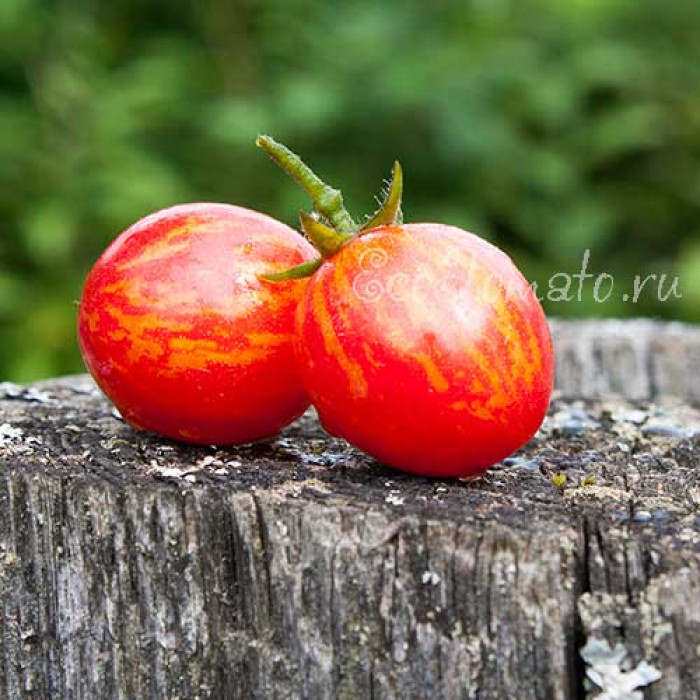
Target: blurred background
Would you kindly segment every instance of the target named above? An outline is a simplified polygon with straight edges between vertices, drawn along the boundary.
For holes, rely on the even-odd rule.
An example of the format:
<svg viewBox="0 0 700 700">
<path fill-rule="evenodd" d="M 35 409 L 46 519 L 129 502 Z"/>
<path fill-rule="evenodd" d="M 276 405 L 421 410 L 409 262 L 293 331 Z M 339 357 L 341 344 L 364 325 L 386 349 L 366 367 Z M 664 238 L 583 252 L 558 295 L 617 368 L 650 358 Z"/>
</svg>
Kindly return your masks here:
<svg viewBox="0 0 700 700">
<path fill-rule="evenodd" d="M 76 305 L 87 270 L 110 240 L 139 217 L 170 204 L 188 201 L 224 201 L 259 209 L 293 225 L 306 197 L 253 145 L 257 133 L 271 133 L 305 156 L 321 175 L 344 190 L 349 210 L 357 216 L 368 213 L 394 158 L 400 158 L 406 174 L 405 219 L 451 223 L 481 234 L 507 250 L 528 277 L 542 287 L 555 272 L 578 273 L 585 248 L 591 249 L 589 272 L 614 274 L 617 289 L 630 288 L 635 274 L 678 274 L 681 296 L 660 302 L 653 290 L 629 304 L 618 293 L 600 305 L 588 291 L 579 303 L 544 302 L 548 312 L 562 316 L 655 316 L 700 321 L 700 3 L 663 0 L 479 0 L 460 1 L 348 0 L 340 4 L 315 0 L 0 0 L 0 378 L 21 381 L 83 369 L 74 338 Z"/>
</svg>

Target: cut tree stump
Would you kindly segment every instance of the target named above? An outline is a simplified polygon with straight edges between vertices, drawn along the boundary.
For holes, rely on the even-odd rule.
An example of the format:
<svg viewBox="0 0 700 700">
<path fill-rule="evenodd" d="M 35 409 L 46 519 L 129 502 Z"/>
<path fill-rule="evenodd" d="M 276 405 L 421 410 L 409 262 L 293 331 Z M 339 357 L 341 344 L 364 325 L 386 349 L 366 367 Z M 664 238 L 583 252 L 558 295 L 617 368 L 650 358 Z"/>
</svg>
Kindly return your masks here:
<svg viewBox="0 0 700 700">
<path fill-rule="evenodd" d="M 193 448 L 137 433 L 118 418 L 87 377 L 70 377 L 29 386 L 0 384 L 0 665 L 2 698 L 478 698 L 482 699 L 583 698 L 598 691 L 583 682 L 587 672 L 605 684 L 611 698 L 618 682 L 648 698 L 699 699 L 700 695 L 700 328 L 647 322 L 552 322 L 558 355 L 558 391 L 545 424 L 531 444 L 477 480 L 433 481 L 392 472 L 322 432 L 310 413 L 274 440 L 238 448 Z"/>
</svg>

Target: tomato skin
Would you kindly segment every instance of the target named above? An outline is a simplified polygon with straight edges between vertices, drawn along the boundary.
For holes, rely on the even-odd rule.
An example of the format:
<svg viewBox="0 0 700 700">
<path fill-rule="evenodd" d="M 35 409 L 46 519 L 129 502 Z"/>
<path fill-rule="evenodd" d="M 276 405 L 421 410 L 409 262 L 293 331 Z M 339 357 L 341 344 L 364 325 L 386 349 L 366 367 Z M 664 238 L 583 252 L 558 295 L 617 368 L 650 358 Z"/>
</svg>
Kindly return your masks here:
<svg viewBox="0 0 700 700">
<path fill-rule="evenodd" d="M 139 221 L 115 239 L 92 268 L 85 283 L 78 315 L 78 338 L 84 361 L 95 380 L 128 422 L 135 427 L 181 441 L 204 444 L 240 444 L 273 435 L 307 409 L 308 402 L 294 367 L 294 313 L 306 285 L 306 280 L 275 283 L 260 280 L 257 276 L 311 260 L 317 255 L 303 237 L 277 220 L 244 208 L 220 204 L 187 204 L 160 211 Z"/>
<path fill-rule="evenodd" d="M 528 283 L 504 253 L 482 239 L 454 227 L 435 224 L 412 224 L 378 228 L 351 241 L 314 273 L 297 310 L 297 354 L 302 380 L 325 428 L 389 466 L 416 474 L 445 477 L 477 474 L 514 451 L 532 437 L 543 420 L 551 396 L 554 369 L 551 339 L 544 313 Z"/>
</svg>

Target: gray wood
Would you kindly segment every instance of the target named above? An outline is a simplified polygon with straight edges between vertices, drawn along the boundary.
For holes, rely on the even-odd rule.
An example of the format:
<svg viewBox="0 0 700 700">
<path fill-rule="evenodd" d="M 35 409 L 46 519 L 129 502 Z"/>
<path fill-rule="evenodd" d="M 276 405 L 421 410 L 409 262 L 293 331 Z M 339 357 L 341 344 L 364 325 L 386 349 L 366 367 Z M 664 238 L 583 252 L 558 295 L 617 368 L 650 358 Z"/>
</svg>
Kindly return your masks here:
<svg viewBox="0 0 700 700">
<path fill-rule="evenodd" d="M 529 446 L 476 481 L 430 481 L 389 471 L 321 431 L 311 412 L 274 441 L 233 449 L 191 448 L 137 433 L 116 418 L 87 377 L 73 377 L 25 387 L 0 384 L 0 697 L 13 698 L 583 698 L 586 666 L 578 650 L 594 638 L 623 643 L 631 667 L 644 660 L 662 672 L 661 679 L 644 689 L 646 698 L 700 698 L 700 481 L 697 468 L 700 451 L 700 331 L 695 327 L 647 322 L 553 322 L 558 358 L 558 392 L 546 424 Z M 551 479 L 561 473 L 567 480 L 557 487 Z"/>
<path fill-rule="evenodd" d="M 625 321 L 612 320 L 568 321 L 555 320 L 551 322 L 557 353 L 557 386 L 565 396 L 583 398 L 598 398 L 614 394 L 634 400 L 674 397 L 696 405 L 700 404 L 700 327 L 679 323 L 665 323 L 644 319 Z"/>
</svg>

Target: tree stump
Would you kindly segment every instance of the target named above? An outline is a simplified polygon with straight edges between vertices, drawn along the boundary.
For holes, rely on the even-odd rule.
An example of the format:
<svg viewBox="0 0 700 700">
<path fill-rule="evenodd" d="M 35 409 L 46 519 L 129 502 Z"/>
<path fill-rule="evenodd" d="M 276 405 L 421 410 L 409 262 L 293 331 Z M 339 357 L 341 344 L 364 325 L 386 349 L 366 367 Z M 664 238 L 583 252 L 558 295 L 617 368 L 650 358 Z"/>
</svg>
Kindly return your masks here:
<svg viewBox="0 0 700 700">
<path fill-rule="evenodd" d="M 121 422 L 87 377 L 70 377 L 24 387 L 0 384 L 0 662 L 1 696 L 9 698 L 453 698 L 505 699 L 594 697 L 599 690 L 586 676 L 597 680 L 610 697 L 700 698 L 700 328 L 646 321 L 578 323 L 552 322 L 558 355 L 558 390 L 545 425 L 527 447 L 475 480 L 434 481 L 392 472 L 321 431 L 311 411 L 276 439 L 238 448 L 194 448 L 138 433 Z"/>
</svg>

